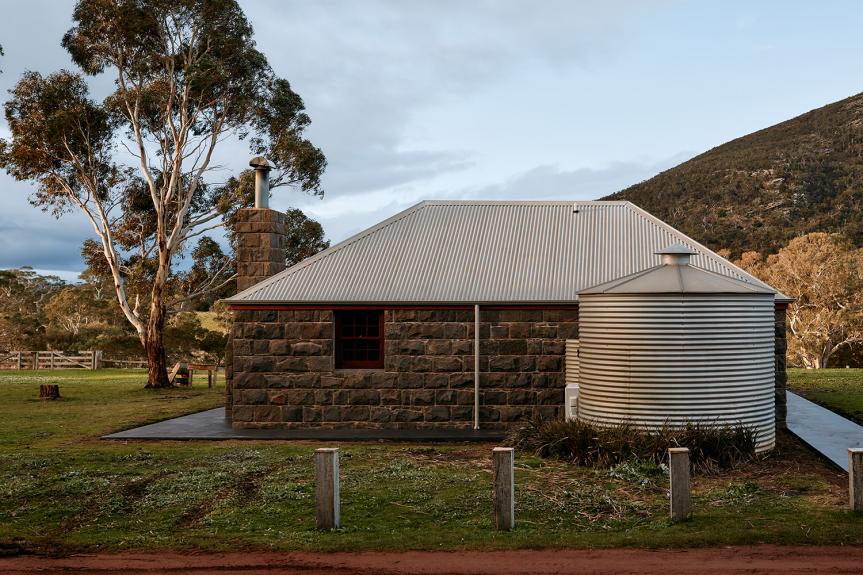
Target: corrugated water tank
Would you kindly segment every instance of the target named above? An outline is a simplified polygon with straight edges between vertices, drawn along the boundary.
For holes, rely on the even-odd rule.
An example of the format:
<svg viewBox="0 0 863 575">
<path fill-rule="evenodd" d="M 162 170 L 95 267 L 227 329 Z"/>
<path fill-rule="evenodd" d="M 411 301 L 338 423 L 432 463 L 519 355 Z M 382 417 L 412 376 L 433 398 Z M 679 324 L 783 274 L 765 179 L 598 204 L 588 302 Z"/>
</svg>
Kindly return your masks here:
<svg viewBox="0 0 863 575">
<path fill-rule="evenodd" d="M 628 422 L 643 428 L 656 428 L 666 424 L 677 426 L 690 422 L 721 426 L 743 424 L 757 430 L 757 451 L 767 451 L 775 446 L 774 390 L 775 378 L 774 339 L 774 291 L 690 265 L 689 260 L 694 251 L 678 243 L 660 252 L 662 265 L 579 292 L 579 318 L 578 419 L 602 426 Z"/>
</svg>

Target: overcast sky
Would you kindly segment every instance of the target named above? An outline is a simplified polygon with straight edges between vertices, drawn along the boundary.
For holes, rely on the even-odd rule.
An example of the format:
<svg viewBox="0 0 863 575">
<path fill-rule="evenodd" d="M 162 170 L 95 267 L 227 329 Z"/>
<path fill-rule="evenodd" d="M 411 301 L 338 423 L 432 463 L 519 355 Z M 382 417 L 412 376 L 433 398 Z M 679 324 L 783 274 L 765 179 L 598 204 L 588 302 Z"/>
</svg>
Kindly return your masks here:
<svg viewBox="0 0 863 575">
<path fill-rule="evenodd" d="M 279 188 L 274 195 L 273 208 L 300 207 L 323 224 L 329 238 L 336 242 L 423 199 L 594 199 L 636 183 L 716 145 L 863 90 L 863 2 L 602 1 L 356 0 L 249 0 L 242 3 L 254 27 L 256 41 L 277 72 L 303 97 L 313 122 L 308 136 L 328 155 L 324 200 Z M 82 268 L 79 245 L 90 232 L 81 216 L 65 216 L 59 222 L 27 204 L 31 187 L 3 175 L 0 179 L 0 269 L 28 265 L 73 279 Z M 59 40 L 71 24 L 72 3 L 59 0 L 2 0 L 0 97 L 5 101 L 8 90 L 26 69 L 48 73 L 72 65 Z M 223 148 L 220 160 L 230 172 L 246 167 L 249 154 L 240 145 Z M 9 137 L 4 120 L 0 133 Z"/>
</svg>

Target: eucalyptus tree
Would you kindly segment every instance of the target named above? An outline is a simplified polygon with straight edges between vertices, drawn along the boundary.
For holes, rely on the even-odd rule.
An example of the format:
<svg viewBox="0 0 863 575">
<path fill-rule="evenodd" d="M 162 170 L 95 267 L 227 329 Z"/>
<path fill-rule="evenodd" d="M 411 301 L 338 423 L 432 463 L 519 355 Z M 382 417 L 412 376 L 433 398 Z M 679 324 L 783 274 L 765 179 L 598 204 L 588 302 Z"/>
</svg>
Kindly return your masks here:
<svg viewBox="0 0 863 575">
<path fill-rule="evenodd" d="M 229 184 L 216 182 L 214 153 L 227 138 L 247 143 L 251 154 L 266 156 L 274 166 L 272 186 L 287 185 L 322 196 L 320 179 L 326 163 L 323 153 L 303 135 L 310 122 L 301 99 L 286 80 L 277 76 L 253 41 L 253 29 L 235 0 L 79 0 L 73 12 L 73 25 L 61 41 L 80 71 L 61 71 L 45 76 L 35 72 L 24 73 L 4 107 L 12 138 L 0 142 L 0 164 L 12 177 L 36 183 L 30 202 L 59 216 L 76 209 L 89 220 L 124 317 L 134 328 L 145 349 L 149 366 L 148 387 L 168 386 L 163 329 L 172 297 L 172 266 L 194 239 L 221 225 L 237 208 L 251 204 L 251 190 L 240 183 L 249 178 L 232 178 Z M 87 79 L 105 74 L 113 76 L 113 90 L 100 101 L 91 96 Z M 148 287 L 131 297 L 125 282 L 133 267 L 136 281 Z M 206 279 L 204 288 L 181 290 L 181 297 L 190 297 L 224 284 Z"/>
</svg>

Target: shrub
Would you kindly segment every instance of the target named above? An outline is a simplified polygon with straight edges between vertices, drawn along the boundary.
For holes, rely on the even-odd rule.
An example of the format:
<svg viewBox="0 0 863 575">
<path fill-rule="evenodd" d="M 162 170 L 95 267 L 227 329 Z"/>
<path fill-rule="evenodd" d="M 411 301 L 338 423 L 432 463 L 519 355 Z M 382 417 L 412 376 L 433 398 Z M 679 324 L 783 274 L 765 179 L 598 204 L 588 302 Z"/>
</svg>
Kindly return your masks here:
<svg viewBox="0 0 863 575">
<path fill-rule="evenodd" d="M 530 422 L 513 433 L 510 438 L 510 443 L 519 449 L 528 450 L 541 457 L 570 461 L 578 465 L 609 467 L 635 460 L 660 464 L 667 463 L 667 448 L 672 447 L 689 447 L 691 464 L 699 471 L 707 473 L 720 469 L 727 469 L 754 458 L 757 432 L 752 428 L 741 425 L 729 426 L 716 426 L 693 422 L 681 427 L 673 427 L 667 424 L 656 430 L 644 430 L 627 423 L 609 427 L 598 427 L 578 420 L 567 421 L 552 420 Z"/>
</svg>

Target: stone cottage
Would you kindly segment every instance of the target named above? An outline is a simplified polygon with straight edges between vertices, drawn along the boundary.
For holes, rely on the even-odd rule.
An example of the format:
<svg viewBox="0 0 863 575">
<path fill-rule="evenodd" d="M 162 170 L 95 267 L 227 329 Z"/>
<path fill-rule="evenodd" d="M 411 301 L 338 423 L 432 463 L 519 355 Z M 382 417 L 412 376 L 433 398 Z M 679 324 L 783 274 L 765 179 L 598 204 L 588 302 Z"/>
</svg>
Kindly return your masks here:
<svg viewBox="0 0 863 575">
<path fill-rule="evenodd" d="M 692 248 L 694 266 L 761 287 L 765 284 L 629 202 L 589 201 L 424 201 L 288 269 L 283 269 L 283 219 L 279 212 L 263 208 L 241 210 L 237 227 L 239 294 L 227 300 L 234 314 L 227 368 L 227 414 L 235 428 L 420 428 L 503 429 L 526 418 L 564 418 L 568 366 L 576 365 L 579 330 L 578 291 L 655 266 L 661 258 L 655 253 L 674 243 Z M 778 294 L 775 301 L 776 417 L 780 427 L 784 422 L 785 351 L 785 308 L 789 300 Z"/>
</svg>

